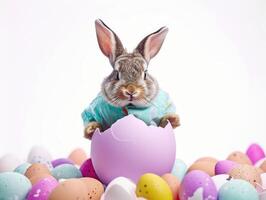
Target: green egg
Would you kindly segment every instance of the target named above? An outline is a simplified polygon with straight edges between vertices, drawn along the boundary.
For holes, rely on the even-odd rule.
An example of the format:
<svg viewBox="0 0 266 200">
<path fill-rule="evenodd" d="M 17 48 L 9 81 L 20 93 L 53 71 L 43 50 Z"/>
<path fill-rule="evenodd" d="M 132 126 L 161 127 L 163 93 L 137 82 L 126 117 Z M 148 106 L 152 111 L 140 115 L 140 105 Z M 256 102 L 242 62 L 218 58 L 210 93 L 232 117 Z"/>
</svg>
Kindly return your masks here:
<svg viewBox="0 0 266 200">
<path fill-rule="evenodd" d="M 51 170 L 52 176 L 54 176 L 57 180 L 62 179 L 77 178 L 81 178 L 82 176 L 82 175 L 79 169 L 73 165 L 71 164 L 62 164 L 64 165 L 60 165 Z"/>
<path fill-rule="evenodd" d="M 0 173 L 0 200 L 25 200 L 27 195 L 27 194 L 31 188 L 31 183 L 28 178 L 19 173 L 15 172 L 3 172 L 5 173 Z"/>
<path fill-rule="evenodd" d="M 255 187 L 248 182 L 243 180 L 238 179 L 234 179 L 234 180 L 229 181 L 223 185 L 220 189 L 219 194 L 219 200 L 259 200 L 259 196 L 257 191 L 256 191 Z"/>
</svg>

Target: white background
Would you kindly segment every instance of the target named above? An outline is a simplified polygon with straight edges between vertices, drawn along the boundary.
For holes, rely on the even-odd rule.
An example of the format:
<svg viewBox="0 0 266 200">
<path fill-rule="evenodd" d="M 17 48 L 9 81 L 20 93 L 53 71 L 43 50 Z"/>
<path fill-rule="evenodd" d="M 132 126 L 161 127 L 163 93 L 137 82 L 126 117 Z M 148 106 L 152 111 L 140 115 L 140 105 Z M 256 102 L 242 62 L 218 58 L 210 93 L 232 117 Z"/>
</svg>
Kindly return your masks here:
<svg viewBox="0 0 266 200">
<path fill-rule="evenodd" d="M 136 0 L 132 1 L 118 0 L 107 1 L 99 0 L 63 0 L 59 1 L 53 0 L 40 1 L 36 0 L 2 0 L 0 4 L 1 27 L 0 36 L 0 155 L 11 151 L 21 157 L 25 157 L 31 146 L 37 144 L 45 145 L 55 157 L 66 156 L 74 147 L 83 147 L 89 153 L 90 142 L 83 138 L 83 127 L 80 113 L 99 92 L 101 80 L 112 71 L 108 61 L 102 54 L 97 46 L 94 24 L 95 18 L 100 18 L 116 32 L 129 50 L 133 49 L 143 37 L 165 25 L 169 27 L 170 31 L 160 52 L 150 64 L 150 71 L 158 80 L 161 87 L 169 92 L 178 109 L 183 127 L 176 129 L 177 157 L 190 162 L 202 156 L 213 156 L 222 160 L 233 150 L 244 150 L 252 142 L 258 142 L 266 148 L 266 0 L 238 0 L 218 1 L 196 0 L 176 1 Z"/>
</svg>

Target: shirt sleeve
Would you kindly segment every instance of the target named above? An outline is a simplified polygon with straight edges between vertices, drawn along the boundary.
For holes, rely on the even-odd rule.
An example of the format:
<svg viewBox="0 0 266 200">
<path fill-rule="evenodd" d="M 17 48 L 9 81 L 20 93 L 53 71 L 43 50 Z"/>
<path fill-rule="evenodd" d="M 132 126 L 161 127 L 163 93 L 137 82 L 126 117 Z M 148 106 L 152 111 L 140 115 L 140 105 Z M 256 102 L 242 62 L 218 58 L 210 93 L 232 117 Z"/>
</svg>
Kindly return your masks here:
<svg viewBox="0 0 266 200">
<path fill-rule="evenodd" d="M 81 115 L 81 118 L 82 116 L 84 126 L 85 126 L 90 122 L 95 121 L 95 119 L 92 108 L 91 107 L 90 105 L 89 107 L 84 110 Z"/>
</svg>

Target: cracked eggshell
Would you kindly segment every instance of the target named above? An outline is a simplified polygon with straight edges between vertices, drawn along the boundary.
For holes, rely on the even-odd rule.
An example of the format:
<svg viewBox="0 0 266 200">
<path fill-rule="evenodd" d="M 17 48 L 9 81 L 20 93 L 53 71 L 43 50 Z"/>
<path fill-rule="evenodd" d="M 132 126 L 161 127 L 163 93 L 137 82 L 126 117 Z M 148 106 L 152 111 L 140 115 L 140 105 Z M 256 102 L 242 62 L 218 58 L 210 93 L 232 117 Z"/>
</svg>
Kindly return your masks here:
<svg viewBox="0 0 266 200">
<path fill-rule="evenodd" d="M 52 157 L 50 153 L 45 147 L 41 146 L 33 146 L 30 151 L 28 155 L 27 162 L 32 163 L 30 164 L 39 163 L 47 165 L 48 168 L 51 169 L 53 168 L 51 162 L 52 161 Z"/>
<path fill-rule="evenodd" d="M 119 177 L 110 182 L 106 189 L 104 194 L 102 195 L 101 200 L 136 200 L 137 197 L 135 192 L 136 188 L 136 185 L 130 179 L 123 177 Z"/>
<path fill-rule="evenodd" d="M 57 185 L 59 184 L 55 178 L 51 177 L 46 177 L 35 184 L 29 192 L 27 196 L 27 200 L 37 200 L 35 199 L 42 200 L 48 200 L 50 194 Z"/>
<path fill-rule="evenodd" d="M 92 138 L 91 149 L 91 157 L 96 173 L 101 181 L 105 184 L 107 184 L 117 177 L 123 176 L 130 179 L 136 183 L 140 176 L 146 173 L 152 173 L 160 175 L 160 176 L 171 171 L 174 165 L 176 148 L 174 132 L 170 124 L 163 128 L 155 126 L 147 126 L 142 120 L 138 119 L 132 115 L 128 115 L 114 123 L 111 127 L 102 133 L 97 129 Z"/>
<path fill-rule="evenodd" d="M 223 185 L 219 191 L 219 194 L 218 199 L 221 200 L 259 200 L 259 195 L 255 188 L 248 182 L 244 180 L 236 179 L 234 179 L 227 182 L 227 183 Z"/>
<path fill-rule="evenodd" d="M 27 194 L 31 188 L 31 182 L 26 177 L 19 173 L 13 172 L 2 172 L 4 173 L 0 173 L 0 199 L 7 200 L 15 199 L 18 200 L 25 200 Z"/>
<path fill-rule="evenodd" d="M 202 171 L 198 170 L 194 170 L 194 171 L 189 172 L 184 178 L 180 186 L 179 195 L 180 200 L 192 200 L 190 199 L 199 200 L 203 199 L 216 200 L 217 198 L 217 190 L 215 185 L 213 181 L 210 176 L 206 173 Z"/>
</svg>

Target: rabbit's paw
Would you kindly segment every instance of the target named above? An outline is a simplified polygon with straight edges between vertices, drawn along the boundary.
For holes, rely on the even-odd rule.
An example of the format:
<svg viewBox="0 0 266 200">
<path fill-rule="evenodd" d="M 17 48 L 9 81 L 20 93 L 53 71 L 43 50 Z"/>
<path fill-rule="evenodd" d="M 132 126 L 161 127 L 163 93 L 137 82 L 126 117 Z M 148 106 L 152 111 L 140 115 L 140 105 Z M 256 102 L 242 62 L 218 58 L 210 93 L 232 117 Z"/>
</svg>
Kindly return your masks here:
<svg viewBox="0 0 266 200">
<path fill-rule="evenodd" d="M 170 122 L 172 127 L 175 128 L 179 126 L 180 126 L 180 119 L 178 115 L 176 114 L 168 114 L 163 117 L 161 119 L 159 126 L 164 127 L 167 125 L 168 121 Z"/>
<path fill-rule="evenodd" d="M 97 122 L 90 122 L 86 127 L 84 131 L 84 137 L 91 140 L 92 137 L 96 129 L 99 128 L 100 130 L 102 129 L 101 124 L 100 124 Z"/>
</svg>

